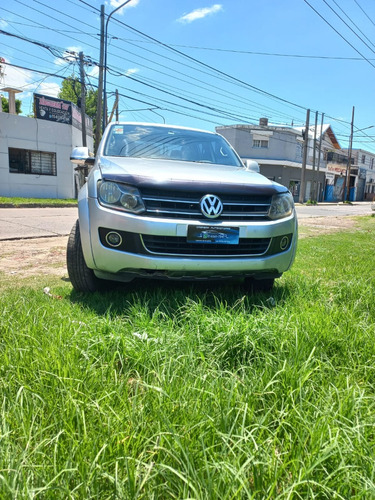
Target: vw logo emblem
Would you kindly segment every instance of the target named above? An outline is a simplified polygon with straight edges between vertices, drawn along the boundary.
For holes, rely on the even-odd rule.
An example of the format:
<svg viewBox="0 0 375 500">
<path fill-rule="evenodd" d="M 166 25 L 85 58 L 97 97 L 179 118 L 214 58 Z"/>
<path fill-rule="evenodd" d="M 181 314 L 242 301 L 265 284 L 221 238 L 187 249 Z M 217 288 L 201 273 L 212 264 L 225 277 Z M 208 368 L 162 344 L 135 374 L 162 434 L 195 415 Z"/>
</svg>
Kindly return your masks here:
<svg viewBox="0 0 375 500">
<path fill-rule="evenodd" d="M 219 217 L 223 210 L 223 205 L 220 199 L 216 195 L 208 194 L 201 199 L 200 204 L 201 211 L 204 216 L 208 218 L 215 218 Z"/>
</svg>

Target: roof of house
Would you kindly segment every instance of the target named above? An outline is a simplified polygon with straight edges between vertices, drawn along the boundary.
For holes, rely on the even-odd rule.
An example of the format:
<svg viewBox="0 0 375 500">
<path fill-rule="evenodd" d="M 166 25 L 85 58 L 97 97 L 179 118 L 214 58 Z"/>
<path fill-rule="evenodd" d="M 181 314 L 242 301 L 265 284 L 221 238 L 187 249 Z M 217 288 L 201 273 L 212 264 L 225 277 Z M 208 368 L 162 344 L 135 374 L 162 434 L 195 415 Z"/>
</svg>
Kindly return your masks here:
<svg viewBox="0 0 375 500">
<path fill-rule="evenodd" d="M 330 141 L 335 149 L 341 149 L 341 147 L 332 129 L 330 124 L 323 124 L 322 126 L 320 125 L 317 126 L 316 134 L 316 138 L 319 139 L 320 137 L 320 132 L 322 129 L 322 134 L 323 138 L 326 134 L 328 136 Z M 312 138 L 314 137 L 315 127 L 314 125 L 310 125 L 309 128 L 309 137 Z M 306 127 L 293 127 L 297 130 L 302 132 L 305 128 Z"/>
</svg>

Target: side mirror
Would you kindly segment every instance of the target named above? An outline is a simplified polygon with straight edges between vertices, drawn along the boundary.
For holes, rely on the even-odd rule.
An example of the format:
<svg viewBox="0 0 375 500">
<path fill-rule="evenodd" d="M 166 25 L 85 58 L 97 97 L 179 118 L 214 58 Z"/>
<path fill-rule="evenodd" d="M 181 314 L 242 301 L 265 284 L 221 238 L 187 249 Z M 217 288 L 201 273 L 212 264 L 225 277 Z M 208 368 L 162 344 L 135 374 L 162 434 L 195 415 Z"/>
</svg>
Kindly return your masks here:
<svg viewBox="0 0 375 500">
<path fill-rule="evenodd" d="M 86 147 L 78 147 L 74 148 L 70 156 L 70 161 L 75 164 L 81 166 L 87 165 L 91 166 L 94 165 L 95 161 L 95 157 L 91 155 L 88 148 Z"/>
<path fill-rule="evenodd" d="M 257 162 L 254 160 L 245 159 L 243 162 L 247 170 L 257 173 L 260 173 L 260 168 L 258 162 Z"/>
</svg>

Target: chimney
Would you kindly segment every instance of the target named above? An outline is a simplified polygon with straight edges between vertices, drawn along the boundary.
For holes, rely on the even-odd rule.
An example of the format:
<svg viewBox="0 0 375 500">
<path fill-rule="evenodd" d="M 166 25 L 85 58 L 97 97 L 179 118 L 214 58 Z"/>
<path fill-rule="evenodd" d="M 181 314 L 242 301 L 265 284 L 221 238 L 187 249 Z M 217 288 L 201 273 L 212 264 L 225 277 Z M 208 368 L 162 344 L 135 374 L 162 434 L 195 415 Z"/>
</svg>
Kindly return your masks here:
<svg viewBox="0 0 375 500">
<path fill-rule="evenodd" d="M 259 121 L 259 126 L 262 126 L 267 127 L 268 125 L 268 118 L 260 118 Z"/>
<path fill-rule="evenodd" d="M 16 114 L 16 108 L 15 97 L 16 93 L 18 93 L 22 92 L 22 91 L 15 88 L 7 87 L 5 88 L 0 89 L 1 90 L 5 92 L 8 92 L 9 100 L 8 98 L 9 104 L 9 114 Z"/>
</svg>

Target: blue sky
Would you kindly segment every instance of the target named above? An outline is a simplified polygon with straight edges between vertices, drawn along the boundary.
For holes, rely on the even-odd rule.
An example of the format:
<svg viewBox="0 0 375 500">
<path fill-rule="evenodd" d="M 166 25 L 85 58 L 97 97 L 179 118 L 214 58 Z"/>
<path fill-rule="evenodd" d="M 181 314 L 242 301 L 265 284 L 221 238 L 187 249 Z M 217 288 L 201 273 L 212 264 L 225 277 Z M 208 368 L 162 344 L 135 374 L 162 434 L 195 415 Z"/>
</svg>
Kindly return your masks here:
<svg viewBox="0 0 375 500">
<path fill-rule="evenodd" d="M 311 125 L 315 120 L 315 113 L 325 113 L 325 123 L 330 123 L 342 147 L 348 147 L 352 109 L 355 105 L 354 147 L 375 152 L 375 0 L 368 0 L 131 0 L 127 6 L 113 15 L 109 23 L 107 87 L 111 109 L 115 88 L 120 92 L 120 118 L 124 120 L 168 123 L 213 130 L 215 126 L 243 123 L 254 124 L 262 117 L 267 117 L 271 124 L 304 125 L 307 107 L 311 109 Z M 100 0 L 60 0 L 54 3 L 43 0 L 6 0 L 0 12 L 0 32 L 0 55 L 7 63 L 1 86 L 15 86 L 23 91 L 19 96 L 23 102 L 23 115 L 32 113 L 32 92 L 56 96 L 62 80 L 49 74 L 63 76 L 80 75 L 76 56 L 81 50 L 94 64 L 85 68 L 89 84 L 96 87 L 99 61 Z M 107 15 L 123 2 L 112 0 L 104 5 Z"/>
</svg>

